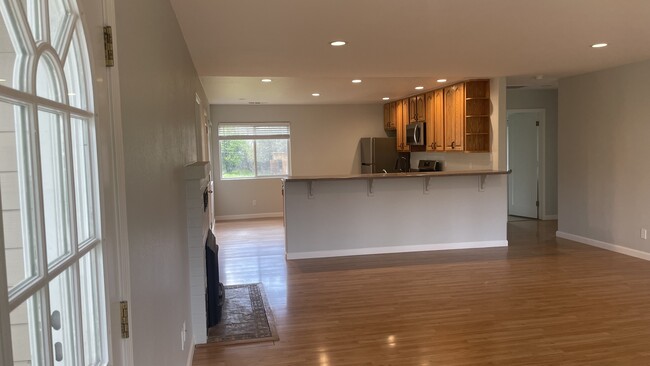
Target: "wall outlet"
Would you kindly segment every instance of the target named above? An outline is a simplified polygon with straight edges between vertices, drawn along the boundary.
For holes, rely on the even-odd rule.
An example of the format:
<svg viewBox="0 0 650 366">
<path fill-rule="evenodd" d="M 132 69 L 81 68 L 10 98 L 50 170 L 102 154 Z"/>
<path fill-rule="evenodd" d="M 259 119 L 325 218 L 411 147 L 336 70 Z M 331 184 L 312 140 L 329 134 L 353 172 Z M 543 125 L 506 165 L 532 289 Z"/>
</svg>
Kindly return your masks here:
<svg viewBox="0 0 650 366">
<path fill-rule="evenodd" d="M 252 200 L 252 205 L 254 208 L 257 204 L 257 201 L 256 200 Z"/>
<path fill-rule="evenodd" d="M 647 229 L 645 228 L 641 228 L 640 233 L 641 240 L 642 239 L 647 240 Z"/>
</svg>

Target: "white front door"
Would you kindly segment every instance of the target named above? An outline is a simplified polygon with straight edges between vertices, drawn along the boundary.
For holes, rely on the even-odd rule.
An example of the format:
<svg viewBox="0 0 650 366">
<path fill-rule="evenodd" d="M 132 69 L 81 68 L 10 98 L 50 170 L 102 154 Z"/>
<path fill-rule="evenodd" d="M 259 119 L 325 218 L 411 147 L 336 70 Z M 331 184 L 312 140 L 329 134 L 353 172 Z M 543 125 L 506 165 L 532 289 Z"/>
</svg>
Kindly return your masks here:
<svg viewBox="0 0 650 366">
<path fill-rule="evenodd" d="M 508 113 L 508 165 L 511 172 L 508 179 L 508 201 L 509 215 L 533 218 L 538 218 L 538 176 L 539 168 L 538 145 L 538 124 L 541 118 L 539 112 Z"/>
<path fill-rule="evenodd" d="M 123 364 L 122 352 L 123 342 L 117 342 L 114 318 L 108 312 L 117 293 L 113 269 L 104 263 L 119 266 L 120 260 L 114 256 L 120 243 L 116 221 L 117 185 L 112 165 L 115 155 L 110 84 L 112 77 L 104 66 L 103 29 L 107 8 L 103 1 L 77 0 L 0 0 L 0 226 L 0 356 L 3 365 L 84 365 Z"/>
</svg>

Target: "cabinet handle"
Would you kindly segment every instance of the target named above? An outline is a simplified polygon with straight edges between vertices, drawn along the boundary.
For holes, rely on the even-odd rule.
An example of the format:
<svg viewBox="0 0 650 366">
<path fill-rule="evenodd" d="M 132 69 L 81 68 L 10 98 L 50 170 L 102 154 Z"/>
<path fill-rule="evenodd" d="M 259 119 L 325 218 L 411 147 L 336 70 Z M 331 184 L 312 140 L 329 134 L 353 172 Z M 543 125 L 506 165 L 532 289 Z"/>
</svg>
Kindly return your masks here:
<svg viewBox="0 0 650 366">
<path fill-rule="evenodd" d="M 452 149 L 455 149 L 455 142 L 454 140 L 451 144 Z"/>
<path fill-rule="evenodd" d="M 434 141 L 431 145 L 432 149 L 435 149 L 436 148 L 436 144 Z"/>
</svg>

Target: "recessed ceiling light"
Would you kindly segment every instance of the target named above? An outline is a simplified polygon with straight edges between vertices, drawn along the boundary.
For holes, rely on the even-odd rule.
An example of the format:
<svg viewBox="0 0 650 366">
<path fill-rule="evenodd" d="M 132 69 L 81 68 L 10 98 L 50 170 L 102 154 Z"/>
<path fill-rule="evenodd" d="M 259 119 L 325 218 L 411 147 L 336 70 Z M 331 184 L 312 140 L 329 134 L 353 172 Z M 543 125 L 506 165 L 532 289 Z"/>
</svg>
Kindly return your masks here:
<svg viewBox="0 0 650 366">
<path fill-rule="evenodd" d="M 321 95 L 318 93 L 312 93 L 312 96 L 317 97 Z"/>
<path fill-rule="evenodd" d="M 425 88 L 422 86 L 416 86 L 415 89 L 417 90 L 421 90 Z"/>
<path fill-rule="evenodd" d="M 447 82 L 447 79 L 438 79 L 437 81 L 438 83 L 442 83 Z"/>
<path fill-rule="evenodd" d="M 383 97 L 382 100 L 390 100 L 390 98 L 388 97 Z"/>
<path fill-rule="evenodd" d="M 261 82 L 265 83 L 269 83 L 272 82 L 272 79 L 266 78 L 265 79 L 261 79 Z"/>
<path fill-rule="evenodd" d="M 352 80 L 352 82 L 353 83 L 357 84 L 362 82 L 362 80 L 360 79 L 356 79 Z"/>
<path fill-rule="evenodd" d="M 347 44 L 347 42 L 346 41 L 336 40 L 338 41 L 334 41 L 330 42 L 330 45 L 336 47 L 343 46 Z"/>
<path fill-rule="evenodd" d="M 71 92 L 67 94 L 69 95 L 67 96 L 74 96 L 77 94 L 73 92 Z"/>
<path fill-rule="evenodd" d="M 608 44 L 606 43 L 597 43 L 590 46 L 593 48 L 602 48 L 608 46 Z"/>
</svg>

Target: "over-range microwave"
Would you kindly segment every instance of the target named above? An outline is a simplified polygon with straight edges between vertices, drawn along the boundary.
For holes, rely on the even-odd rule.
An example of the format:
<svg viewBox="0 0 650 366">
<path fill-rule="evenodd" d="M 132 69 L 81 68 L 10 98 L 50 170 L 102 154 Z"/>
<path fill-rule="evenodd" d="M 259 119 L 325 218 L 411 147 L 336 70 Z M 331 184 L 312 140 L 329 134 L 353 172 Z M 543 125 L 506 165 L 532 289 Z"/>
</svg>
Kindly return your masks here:
<svg viewBox="0 0 650 366">
<path fill-rule="evenodd" d="M 406 141 L 408 145 L 425 145 L 425 122 L 419 122 L 417 123 L 411 123 L 406 126 Z"/>
</svg>

